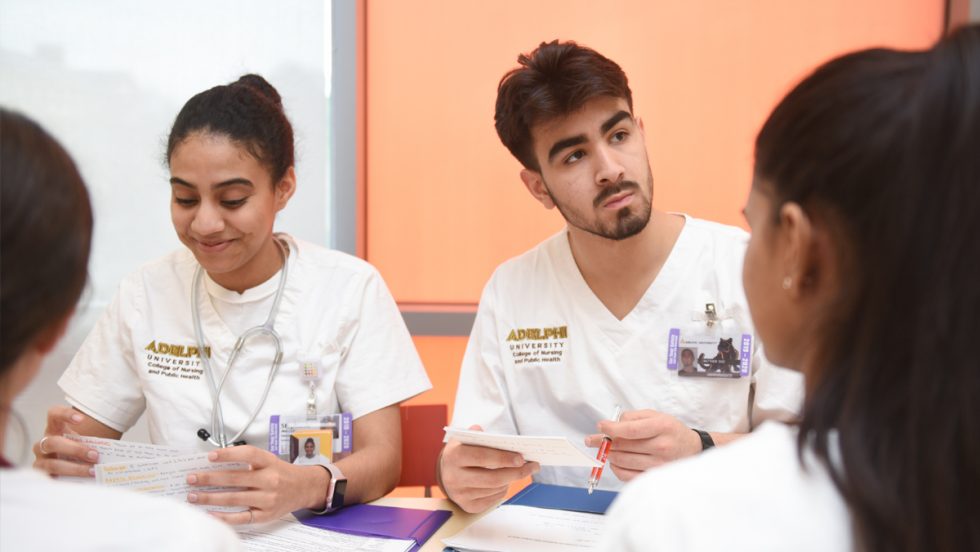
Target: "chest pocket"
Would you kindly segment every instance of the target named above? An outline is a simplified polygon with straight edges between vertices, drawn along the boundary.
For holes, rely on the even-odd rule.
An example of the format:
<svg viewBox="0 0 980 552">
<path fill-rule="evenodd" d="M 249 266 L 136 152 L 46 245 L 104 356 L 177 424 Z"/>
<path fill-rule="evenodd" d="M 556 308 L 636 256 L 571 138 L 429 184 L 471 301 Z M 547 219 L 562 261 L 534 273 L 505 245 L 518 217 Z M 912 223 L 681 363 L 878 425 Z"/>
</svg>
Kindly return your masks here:
<svg viewBox="0 0 980 552">
<path fill-rule="evenodd" d="M 704 322 L 689 322 L 669 330 L 669 334 L 662 337 L 666 349 L 664 357 L 654 364 L 655 379 L 663 384 L 669 391 L 660 397 L 665 409 L 687 425 L 732 430 L 746 419 L 751 385 L 752 337 L 736 319 L 728 318 L 714 322 L 710 327 Z"/>
</svg>

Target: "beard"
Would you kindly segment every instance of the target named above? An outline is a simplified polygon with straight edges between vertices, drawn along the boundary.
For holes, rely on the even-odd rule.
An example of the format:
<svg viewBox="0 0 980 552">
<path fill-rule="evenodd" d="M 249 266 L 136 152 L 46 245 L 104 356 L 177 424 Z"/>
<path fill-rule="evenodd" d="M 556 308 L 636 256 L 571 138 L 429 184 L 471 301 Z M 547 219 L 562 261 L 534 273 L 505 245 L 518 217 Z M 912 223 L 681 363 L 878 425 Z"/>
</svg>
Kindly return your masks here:
<svg viewBox="0 0 980 552">
<path fill-rule="evenodd" d="M 631 190 L 639 197 L 641 201 L 634 201 L 634 205 L 624 207 L 617 211 L 614 221 L 604 221 L 597 217 L 590 221 L 582 214 L 557 200 L 546 185 L 548 193 L 556 207 L 568 224 L 599 237 L 615 241 L 620 241 L 637 235 L 646 227 L 650 219 L 652 208 L 651 202 L 652 198 L 645 196 L 642 189 L 636 181 L 624 181 L 614 186 L 610 186 L 602 190 L 593 201 L 593 209 L 597 211 L 601 206 L 602 202 L 616 194 Z M 649 178 L 651 184 L 650 188 L 652 194 L 652 174 Z"/>
</svg>

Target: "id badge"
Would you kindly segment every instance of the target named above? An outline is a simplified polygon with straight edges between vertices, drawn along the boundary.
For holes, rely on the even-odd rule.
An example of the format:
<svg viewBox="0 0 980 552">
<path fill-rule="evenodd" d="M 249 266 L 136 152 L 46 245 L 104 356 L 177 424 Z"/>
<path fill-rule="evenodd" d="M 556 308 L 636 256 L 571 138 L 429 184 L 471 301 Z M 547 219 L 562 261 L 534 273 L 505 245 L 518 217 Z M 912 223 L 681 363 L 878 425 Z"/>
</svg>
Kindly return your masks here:
<svg viewBox="0 0 980 552">
<path fill-rule="evenodd" d="M 726 318 L 716 317 L 712 304 L 710 316 L 705 319 L 705 323 L 683 329 L 674 327 L 669 330 L 667 368 L 682 377 L 692 377 L 734 379 L 746 377 L 750 374 L 752 352 L 752 335 L 741 331 L 734 322 L 726 323 Z"/>
</svg>

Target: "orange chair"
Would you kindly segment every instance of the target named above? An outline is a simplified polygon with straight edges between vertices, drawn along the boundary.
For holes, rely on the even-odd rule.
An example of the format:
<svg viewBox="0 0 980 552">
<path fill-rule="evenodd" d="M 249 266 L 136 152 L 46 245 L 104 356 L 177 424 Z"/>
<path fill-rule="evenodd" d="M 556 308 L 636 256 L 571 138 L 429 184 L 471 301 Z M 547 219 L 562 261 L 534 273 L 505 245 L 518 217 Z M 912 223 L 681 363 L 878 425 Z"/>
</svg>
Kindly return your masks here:
<svg viewBox="0 0 980 552">
<path fill-rule="evenodd" d="M 437 485 L 436 472 L 436 465 L 443 443 L 444 428 L 447 424 L 447 404 L 438 405 L 419 405 L 401 406 L 402 448 L 402 463 L 401 474 L 398 486 L 423 486 L 425 491 L 424 497 L 431 497 L 431 487 Z"/>
</svg>

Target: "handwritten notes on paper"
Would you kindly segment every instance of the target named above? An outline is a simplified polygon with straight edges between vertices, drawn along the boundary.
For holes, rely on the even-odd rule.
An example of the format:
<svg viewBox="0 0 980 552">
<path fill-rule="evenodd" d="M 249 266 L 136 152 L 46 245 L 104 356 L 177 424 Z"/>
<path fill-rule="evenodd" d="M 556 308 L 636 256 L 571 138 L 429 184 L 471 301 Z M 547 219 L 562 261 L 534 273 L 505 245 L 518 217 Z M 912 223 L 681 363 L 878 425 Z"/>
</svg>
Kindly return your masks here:
<svg viewBox="0 0 980 552">
<path fill-rule="evenodd" d="M 147 460 L 177 456 L 183 454 L 189 454 L 189 452 L 174 447 L 127 441 L 74 434 L 65 434 L 64 437 L 84 445 L 96 451 L 99 455 L 98 464 L 112 463 L 139 460 Z M 93 484 L 97 482 L 91 477 L 59 476 L 59 480 Z"/>
<path fill-rule="evenodd" d="M 207 453 L 195 453 L 193 454 L 148 460 L 138 460 L 95 465 L 96 482 L 105 486 L 125 488 L 152 495 L 175 497 L 184 501 L 187 494 L 193 492 L 233 491 L 241 490 L 236 488 L 207 486 L 191 486 L 186 481 L 188 474 L 213 471 L 242 470 L 249 469 L 246 463 L 220 462 L 209 462 Z M 208 511 L 230 512 L 245 511 L 246 507 L 228 506 L 200 505 Z"/>
<path fill-rule="evenodd" d="M 534 461 L 539 463 L 543 466 L 565 466 L 598 467 L 602 464 L 578 449 L 565 437 L 542 437 L 494 434 L 476 431 L 445 427 L 447 438 L 457 440 L 464 444 L 479 446 L 520 453 L 526 461 Z"/>
<path fill-rule="evenodd" d="M 189 452 L 175 447 L 103 438 L 73 434 L 66 434 L 65 437 L 89 447 L 97 451 L 99 455 L 99 463 L 111 463 L 135 460 L 146 460 L 177 456 Z"/>
<path fill-rule="evenodd" d="M 605 520 L 603 515 L 512 505 L 502 505 L 451 538 L 444 539 L 443 543 L 458 550 L 477 550 L 493 552 L 538 552 L 585 551 L 597 549 Z"/>
</svg>

